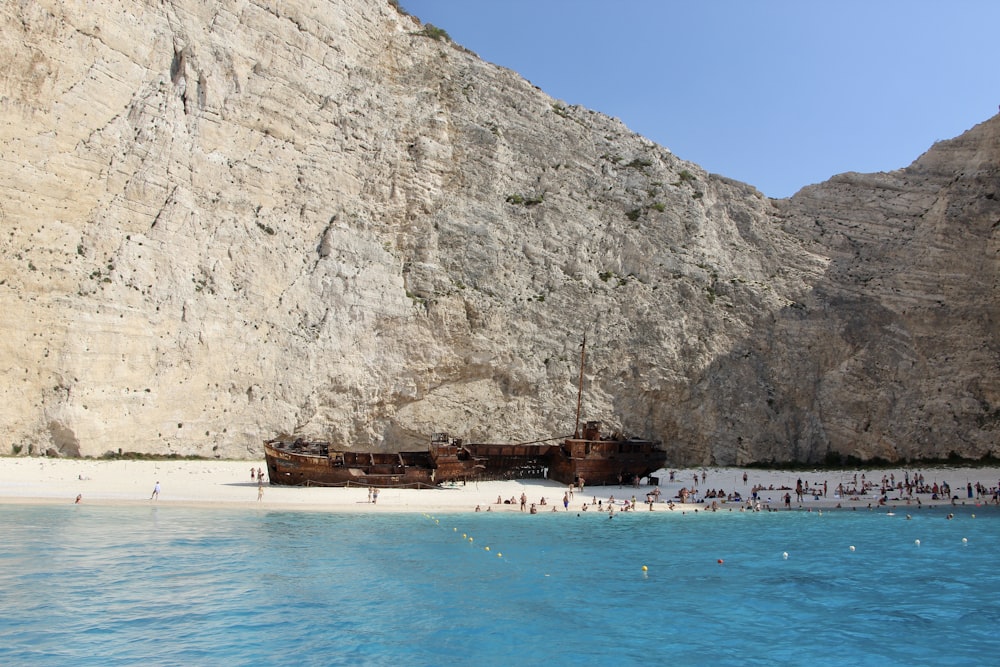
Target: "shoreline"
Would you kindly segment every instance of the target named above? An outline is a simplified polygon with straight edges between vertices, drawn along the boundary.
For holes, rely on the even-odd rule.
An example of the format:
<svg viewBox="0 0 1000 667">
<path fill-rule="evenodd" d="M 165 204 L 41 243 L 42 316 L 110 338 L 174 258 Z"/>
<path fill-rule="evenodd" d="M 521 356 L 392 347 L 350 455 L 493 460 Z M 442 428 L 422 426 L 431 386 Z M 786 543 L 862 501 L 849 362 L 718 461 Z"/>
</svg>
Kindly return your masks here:
<svg viewBox="0 0 1000 667">
<path fill-rule="evenodd" d="M 645 496 L 658 487 L 652 484 L 591 486 L 575 491 L 566 508 L 563 501 L 568 486 L 543 479 L 473 482 L 432 489 L 380 489 L 376 504 L 369 502 L 367 487 L 290 487 L 264 484 L 262 493 L 256 481 L 250 480 L 250 470 L 265 469 L 264 461 L 51 459 L 43 457 L 0 457 L 0 504 L 73 505 L 78 495 L 82 504 L 109 506 L 164 505 L 174 507 L 372 513 L 476 512 L 521 512 L 519 500 L 523 493 L 529 505 L 535 503 L 538 514 L 571 512 L 607 513 L 608 499 L 615 497 L 615 514 L 622 510 L 621 501 L 636 497 L 635 512 L 650 512 Z M 994 498 L 1000 481 L 1000 467 L 912 467 L 904 468 L 816 470 L 769 470 L 757 468 L 709 467 L 675 469 L 672 481 L 667 470 L 658 471 L 659 501 L 652 504 L 653 512 L 678 515 L 713 513 L 712 502 L 720 512 L 746 511 L 752 488 L 763 485 L 757 496 L 762 509 L 774 511 L 853 510 L 917 511 L 922 508 L 996 506 Z M 899 483 L 921 473 L 927 486 L 948 482 L 951 488 L 947 498 L 918 492 L 908 504 L 905 492 L 890 490 L 885 504 L 879 504 L 882 477 Z M 697 502 L 679 503 L 678 492 L 692 487 L 697 474 Z M 742 501 L 705 497 L 707 489 L 728 495 L 738 491 Z M 799 502 L 795 490 L 800 479 L 807 492 Z M 838 485 L 860 492 L 837 497 Z M 161 484 L 159 498 L 150 499 L 155 484 Z M 862 479 L 873 488 L 854 489 Z M 989 491 L 985 496 L 977 493 L 976 485 Z M 784 494 L 791 495 L 790 507 L 785 507 Z M 497 503 L 497 498 L 516 501 L 512 504 Z M 968 484 L 974 485 L 973 496 L 968 498 Z"/>
</svg>

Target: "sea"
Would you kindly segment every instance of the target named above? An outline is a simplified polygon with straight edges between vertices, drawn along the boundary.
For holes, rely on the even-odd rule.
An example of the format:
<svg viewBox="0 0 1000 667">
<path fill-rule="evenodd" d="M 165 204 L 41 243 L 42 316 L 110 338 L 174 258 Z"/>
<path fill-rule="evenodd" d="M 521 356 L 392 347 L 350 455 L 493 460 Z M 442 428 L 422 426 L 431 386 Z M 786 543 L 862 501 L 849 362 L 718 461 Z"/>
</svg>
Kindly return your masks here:
<svg viewBox="0 0 1000 667">
<path fill-rule="evenodd" d="M 0 505 L 0 665 L 648 665 L 986 665 L 1000 655 L 1000 510 L 971 504 L 952 507 L 866 511 L 695 512 L 639 511 L 609 515 L 592 511 L 525 514 L 519 512 L 360 514 L 158 506 Z"/>
</svg>

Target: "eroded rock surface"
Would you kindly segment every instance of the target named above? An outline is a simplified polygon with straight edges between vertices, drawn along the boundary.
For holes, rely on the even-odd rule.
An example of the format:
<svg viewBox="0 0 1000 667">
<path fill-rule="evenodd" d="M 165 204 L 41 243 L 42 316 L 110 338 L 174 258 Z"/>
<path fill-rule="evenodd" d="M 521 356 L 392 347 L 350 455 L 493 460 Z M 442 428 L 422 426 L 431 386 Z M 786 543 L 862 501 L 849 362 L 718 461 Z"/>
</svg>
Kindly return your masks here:
<svg viewBox="0 0 1000 667">
<path fill-rule="evenodd" d="M 676 464 L 818 461 L 842 455 L 890 459 L 998 454 L 997 251 L 998 118 L 934 147 L 907 169 L 887 174 L 846 174 L 777 202 L 742 183 L 712 175 L 600 114 L 554 100 L 511 71 L 483 62 L 459 46 L 427 36 L 422 25 L 382 0 L 67 2 L 6 3 L 0 12 L 0 310 L 0 451 L 96 455 L 121 450 L 230 457 L 259 456 L 262 440 L 285 432 L 325 438 L 345 447 L 420 448 L 435 430 L 474 440 L 525 441 L 573 431 L 581 339 L 588 336 L 583 414 L 636 435 L 664 439 Z"/>
</svg>

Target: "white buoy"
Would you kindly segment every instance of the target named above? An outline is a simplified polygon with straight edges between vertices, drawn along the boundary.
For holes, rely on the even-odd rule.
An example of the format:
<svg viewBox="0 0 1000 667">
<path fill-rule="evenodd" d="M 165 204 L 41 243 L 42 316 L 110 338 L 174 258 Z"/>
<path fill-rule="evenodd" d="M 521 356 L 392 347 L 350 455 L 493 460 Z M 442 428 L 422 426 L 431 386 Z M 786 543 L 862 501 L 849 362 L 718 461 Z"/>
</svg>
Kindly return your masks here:
<svg viewBox="0 0 1000 667">
<path fill-rule="evenodd" d="M 964 538 L 963 536 L 962 541 L 963 544 L 967 544 L 968 542 L 967 538 Z"/>
<path fill-rule="evenodd" d="M 852 544 L 849 548 L 850 551 L 853 552 L 855 551 L 855 546 L 853 545 Z"/>
<path fill-rule="evenodd" d="M 918 539 L 917 538 L 914 542 L 914 543 L 916 546 L 920 546 L 920 540 Z"/>
<path fill-rule="evenodd" d="M 787 560 L 789 556 L 788 552 L 787 551 L 782 554 L 783 559 Z"/>
</svg>

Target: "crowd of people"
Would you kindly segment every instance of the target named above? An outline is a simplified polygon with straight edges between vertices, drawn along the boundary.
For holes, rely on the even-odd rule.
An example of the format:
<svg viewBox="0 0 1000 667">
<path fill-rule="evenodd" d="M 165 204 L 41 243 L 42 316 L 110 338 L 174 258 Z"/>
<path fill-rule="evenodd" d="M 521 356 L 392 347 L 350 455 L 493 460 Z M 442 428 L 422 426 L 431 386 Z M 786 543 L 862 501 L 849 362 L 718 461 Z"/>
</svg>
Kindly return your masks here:
<svg viewBox="0 0 1000 667">
<path fill-rule="evenodd" d="M 810 500 L 837 500 L 835 507 L 841 507 L 841 501 L 861 501 L 865 499 L 883 505 L 894 502 L 922 504 L 921 498 L 936 501 L 949 501 L 953 504 L 966 500 L 1000 504 L 1000 481 L 991 487 L 979 481 L 969 481 L 956 492 L 946 481 L 926 481 L 923 473 L 904 471 L 899 479 L 894 472 L 882 475 L 880 479 L 869 478 L 866 472 L 854 473 L 850 479 L 843 479 L 833 488 L 827 480 L 796 479 L 794 486 L 757 483 L 750 485 L 748 472 L 743 473 L 743 486 L 749 486 L 749 496 L 735 489 L 728 491 L 723 488 L 706 488 L 708 473 L 704 470 L 692 476 L 690 485 L 683 486 L 669 499 L 657 485 L 645 492 L 645 503 L 651 512 L 663 502 L 671 510 L 680 505 L 703 505 L 705 510 L 719 510 L 723 504 L 738 504 L 740 511 L 778 511 L 779 507 L 790 509 Z M 637 510 L 637 495 L 617 499 L 613 493 L 605 499 L 594 496 L 579 507 L 580 511 L 616 512 Z M 536 502 L 530 502 L 524 493 L 506 500 L 498 496 L 494 504 L 519 506 L 520 511 L 535 514 L 543 508 L 559 511 L 558 504 L 551 503 L 543 496 Z M 569 510 L 574 492 L 582 492 L 581 488 L 572 484 L 562 497 L 562 510 Z M 669 481 L 677 483 L 676 471 L 669 471 Z M 632 486 L 641 487 L 640 480 L 632 479 Z M 476 511 L 482 511 L 481 506 L 476 506 Z"/>
</svg>

